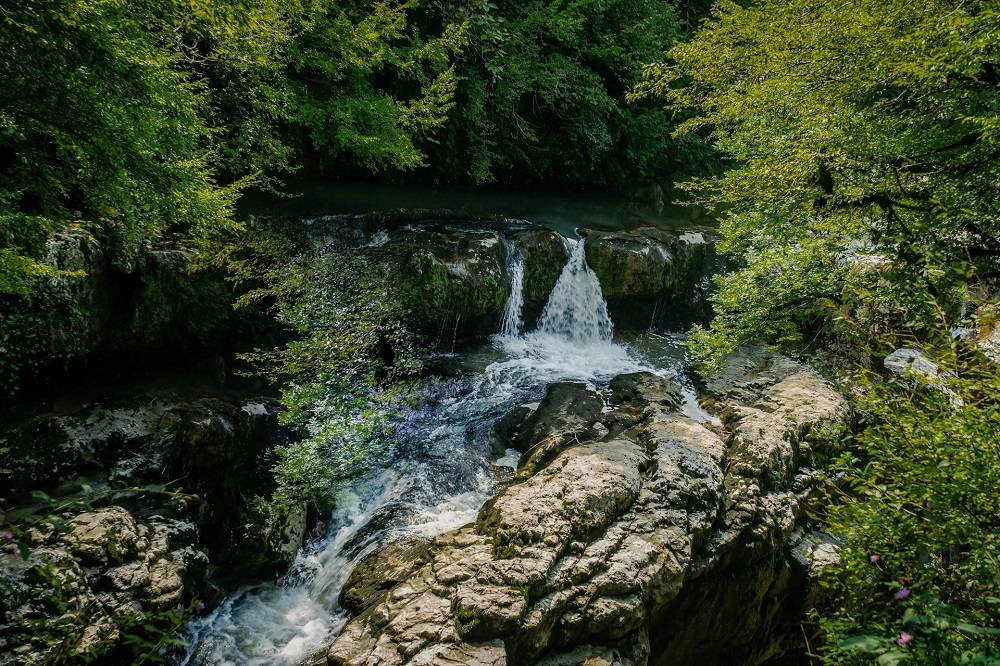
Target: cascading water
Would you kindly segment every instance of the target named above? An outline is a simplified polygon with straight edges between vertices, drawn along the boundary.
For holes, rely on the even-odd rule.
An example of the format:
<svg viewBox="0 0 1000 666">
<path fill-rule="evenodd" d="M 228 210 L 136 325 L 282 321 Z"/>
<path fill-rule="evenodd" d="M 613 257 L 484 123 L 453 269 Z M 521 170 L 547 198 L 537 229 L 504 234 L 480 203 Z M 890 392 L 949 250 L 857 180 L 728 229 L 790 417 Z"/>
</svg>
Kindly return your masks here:
<svg viewBox="0 0 1000 666">
<path fill-rule="evenodd" d="M 516 336 L 521 333 L 523 326 L 523 308 L 524 302 L 523 291 L 524 269 L 524 257 L 520 250 L 514 242 L 504 239 L 507 256 L 507 269 L 510 285 L 510 295 L 506 304 L 500 325 L 500 336 Z"/>
<path fill-rule="evenodd" d="M 569 259 L 552 291 L 539 319 L 538 328 L 540 332 L 583 344 L 592 344 L 596 342 L 606 342 L 612 339 L 613 327 L 597 276 L 586 262 L 585 240 L 581 239 L 566 239 L 571 253 Z"/>
<path fill-rule="evenodd" d="M 354 565 L 379 546 L 407 536 L 431 536 L 471 522 L 482 505 L 498 489 L 490 470 L 490 463 L 516 467 L 518 452 L 510 450 L 498 460 L 490 445 L 494 421 L 515 405 L 540 399 L 551 381 L 579 381 L 600 385 L 621 373 L 646 370 L 681 379 L 682 357 L 673 351 L 654 364 L 644 360 L 639 352 L 612 339 L 613 328 L 596 274 L 586 265 L 584 239 L 566 239 L 569 258 L 545 306 L 536 331 L 521 333 L 520 313 L 523 306 L 524 259 L 518 251 L 510 253 L 511 292 L 501 330 L 491 344 L 462 354 L 463 379 L 438 384 L 429 408 L 406 425 L 399 456 L 388 469 L 375 470 L 355 480 L 341 495 L 324 538 L 302 550 L 284 583 L 251 585 L 229 596 L 215 611 L 188 624 L 182 635 L 188 645 L 181 664 L 301 664 L 329 645 L 348 619 L 336 600 Z M 696 418 L 703 417 L 688 386 L 685 411 Z"/>
</svg>

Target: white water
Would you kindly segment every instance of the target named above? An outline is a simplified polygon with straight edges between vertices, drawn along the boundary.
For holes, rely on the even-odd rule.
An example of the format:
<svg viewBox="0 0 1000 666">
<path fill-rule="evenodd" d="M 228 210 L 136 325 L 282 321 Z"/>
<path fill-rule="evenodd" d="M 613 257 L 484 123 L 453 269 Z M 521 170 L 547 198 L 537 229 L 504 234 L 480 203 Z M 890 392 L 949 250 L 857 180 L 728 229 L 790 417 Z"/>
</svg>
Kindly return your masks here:
<svg viewBox="0 0 1000 666">
<path fill-rule="evenodd" d="M 523 294 L 524 260 L 522 253 L 514 242 L 505 239 L 505 245 L 507 252 L 507 270 L 510 283 L 510 294 L 500 324 L 500 334 L 506 336 L 516 336 L 521 333 L 523 326 L 523 314 L 524 298 Z"/>
<path fill-rule="evenodd" d="M 189 646 L 181 664 L 301 664 L 329 645 L 348 619 L 336 599 L 357 561 L 381 545 L 408 536 L 431 536 L 471 522 L 484 502 L 497 491 L 489 466 L 494 456 L 490 443 L 492 423 L 512 406 L 542 398 L 546 385 L 554 381 L 582 381 L 599 387 L 618 374 L 646 370 L 681 380 L 682 359 L 669 339 L 666 355 L 651 363 L 648 354 L 612 340 L 612 326 L 597 277 L 586 264 L 583 240 L 567 240 L 571 254 L 533 332 L 521 334 L 523 262 L 519 279 L 511 269 L 512 290 L 507 308 L 513 322 L 487 346 L 464 354 L 465 379 L 441 386 L 433 407 L 418 420 L 408 444 L 388 469 L 376 470 L 358 479 L 341 496 L 324 538 L 303 550 L 282 584 L 262 584 L 238 590 L 213 612 L 188 624 L 183 635 Z M 683 382 L 686 412 L 694 418 L 704 418 L 690 387 Z M 496 463 L 516 466 L 517 451 L 508 450 Z"/>
<path fill-rule="evenodd" d="M 572 343 L 588 345 L 603 342 L 608 342 L 612 339 L 613 327 L 597 276 L 586 262 L 584 239 L 567 239 L 570 251 L 569 259 L 558 279 L 539 319 L 538 330 L 542 333 L 558 337 Z"/>
</svg>

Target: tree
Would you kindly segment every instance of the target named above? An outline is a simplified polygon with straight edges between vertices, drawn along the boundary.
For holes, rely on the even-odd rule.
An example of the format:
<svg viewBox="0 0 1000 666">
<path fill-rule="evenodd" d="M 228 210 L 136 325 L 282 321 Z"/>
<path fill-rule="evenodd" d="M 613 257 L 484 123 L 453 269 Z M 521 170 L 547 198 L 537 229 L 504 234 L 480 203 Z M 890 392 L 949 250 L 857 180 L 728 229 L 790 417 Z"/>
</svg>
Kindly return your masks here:
<svg viewBox="0 0 1000 666">
<path fill-rule="evenodd" d="M 833 663 L 995 663 L 998 648 L 1000 528 L 996 519 L 996 468 L 1000 371 L 970 344 L 952 339 L 953 326 L 970 316 L 983 333 L 995 324 L 995 293 L 1000 263 L 1000 6 L 991 1 L 819 0 L 762 0 L 750 3 L 721 0 L 694 39 L 671 50 L 669 63 L 651 66 L 640 94 L 656 93 L 694 113 L 678 132 L 705 131 L 728 163 L 724 175 L 689 182 L 686 187 L 721 218 L 723 246 L 736 267 L 717 281 L 716 315 L 709 329 L 695 329 L 694 344 L 702 361 L 709 364 L 743 342 L 761 339 L 803 350 L 832 345 L 857 350 L 850 364 L 859 429 L 839 462 L 836 501 L 822 517 L 844 540 L 839 562 L 825 575 L 833 600 L 818 612 L 825 635 L 824 659 Z M 896 346 L 919 347 L 939 364 L 937 376 L 887 377 L 867 366 Z"/>
<path fill-rule="evenodd" d="M 659 105 L 644 102 L 630 107 L 624 97 L 641 77 L 643 63 L 656 59 L 678 38 L 679 26 L 673 3 L 666 0 L 616 0 L 601 3 L 591 0 L 510 2 L 506 1 L 464 0 L 440 4 L 443 22 L 463 22 L 469 25 L 469 44 L 458 65 L 459 86 L 456 107 L 438 141 L 428 147 L 438 177 L 443 180 L 483 182 L 540 182 L 621 187 L 695 165 L 703 153 L 692 153 L 694 142 L 670 138 L 671 118 Z"/>
<path fill-rule="evenodd" d="M 794 341 L 830 322 L 843 302 L 845 285 L 871 306 L 895 309 L 887 328 L 925 334 L 936 320 L 936 310 L 927 304 L 926 293 L 938 296 L 947 308 L 956 308 L 969 281 L 995 277 L 1000 269 L 1000 210 L 995 183 L 1000 182 L 1000 76 L 998 72 L 1000 12 L 994 2 L 922 2 L 858 0 L 832 4 L 818 0 L 765 1 L 745 6 L 728 0 L 716 4 L 714 16 L 693 39 L 669 52 L 674 64 L 650 67 L 643 92 L 656 92 L 696 114 L 679 128 L 679 133 L 706 130 L 731 167 L 723 177 L 698 180 L 688 184 L 699 200 L 721 215 L 724 246 L 740 267 L 720 281 L 717 317 L 710 331 L 699 335 L 708 357 L 743 340 L 761 338 Z M 878 280 L 862 267 L 879 263 Z"/>
</svg>

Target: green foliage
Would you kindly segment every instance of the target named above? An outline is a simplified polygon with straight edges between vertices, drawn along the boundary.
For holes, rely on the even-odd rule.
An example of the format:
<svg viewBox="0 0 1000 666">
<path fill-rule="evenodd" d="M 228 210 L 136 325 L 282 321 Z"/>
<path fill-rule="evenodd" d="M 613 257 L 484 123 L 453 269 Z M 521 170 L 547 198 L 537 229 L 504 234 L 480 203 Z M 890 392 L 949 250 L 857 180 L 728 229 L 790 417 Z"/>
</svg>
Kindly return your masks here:
<svg viewBox="0 0 1000 666">
<path fill-rule="evenodd" d="M 297 428 L 305 437 L 280 451 L 275 473 L 278 485 L 271 509 L 307 500 L 320 507 L 330 506 L 341 482 L 388 456 L 395 441 L 391 425 L 394 414 L 417 401 L 416 377 L 424 370 L 425 356 L 418 337 L 404 324 L 409 318 L 404 304 L 393 294 L 395 265 L 330 241 L 298 245 L 289 240 L 295 231 L 273 233 L 262 229 L 233 253 L 231 264 L 235 279 L 249 288 L 236 305 L 243 306 L 256 302 L 272 303 L 277 318 L 295 337 L 275 350 L 249 354 L 244 357 L 277 381 L 282 381 L 283 421 Z"/>
<path fill-rule="evenodd" d="M 833 663 L 868 663 L 877 656 L 879 663 L 995 663 L 1000 657 L 1000 506 L 1000 468 L 993 464 L 1000 452 L 1000 371 L 978 359 L 946 352 L 940 360 L 951 373 L 943 384 L 928 384 L 915 376 L 906 381 L 862 380 L 866 390 L 858 404 L 863 427 L 853 448 L 835 466 L 848 482 L 848 492 L 826 517 L 834 530 L 848 538 L 839 565 L 831 570 L 826 581 L 838 602 L 820 621 L 825 630 L 829 660 Z"/>
<path fill-rule="evenodd" d="M 183 506 L 193 498 L 177 489 L 157 484 L 95 488 L 82 483 L 78 492 L 56 499 L 41 491 L 33 491 L 31 505 L 2 513 L 4 523 L 0 525 L 0 557 L 20 560 L 13 564 L 8 560 L 0 571 L 0 609 L 7 613 L 4 638 L 31 644 L 35 652 L 46 664 L 115 663 L 145 664 L 165 662 L 167 648 L 183 644 L 175 635 L 194 613 L 204 609 L 204 604 L 194 599 L 186 606 L 152 612 L 126 605 L 113 611 L 98 603 L 84 603 L 86 597 L 80 594 L 88 584 L 80 564 L 65 551 L 37 545 L 42 534 L 46 539 L 69 531 L 68 517 L 111 503 L 116 496 L 129 495 L 136 497 L 163 496 Z M 112 559 L 116 559 L 114 541 L 104 545 Z M 12 614 L 23 604 L 34 609 L 27 614 Z"/>
<path fill-rule="evenodd" d="M 6 55 L 0 78 L 0 144 L 6 157 L 1 164 L 0 217 L 3 226 L 26 225 L 44 229 L 48 220 L 63 220 L 76 210 L 103 221 L 102 234 L 119 265 L 129 266 L 142 239 L 176 227 L 203 238 L 232 227 L 229 217 L 232 191 L 215 185 L 208 146 L 210 130 L 204 122 L 198 84 L 183 68 L 183 55 L 170 28 L 180 24 L 187 8 L 169 3 L 123 3 L 106 0 L 43 2 L 28 0 L 5 9 L 0 24 L 0 49 Z M 43 221 L 26 220 L 23 215 L 42 215 Z"/>
<path fill-rule="evenodd" d="M 641 79 L 643 64 L 661 57 L 662 52 L 676 41 L 681 26 L 672 2 L 665 0 L 614 0 L 606 3 L 591 0 L 510 2 L 506 0 L 465 0 L 443 4 L 442 20 L 468 23 L 470 44 L 458 64 L 459 85 L 457 106 L 439 140 L 429 148 L 439 178 L 449 180 L 593 184 L 623 187 L 670 172 L 695 167 L 706 154 L 691 138 L 671 139 L 671 117 L 655 104 L 643 102 L 629 106 L 625 94 Z"/>
<path fill-rule="evenodd" d="M 872 258 L 888 262 L 892 277 L 868 283 L 866 299 L 890 301 L 876 293 L 887 286 L 902 309 L 891 327 L 914 333 L 929 330 L 924 295 L 952 293 L 972 275 L 992 278 L 1000 268 L 1000 229 L 995 187 L 1000 178 L 1000 90 L 998 72 L 1000 11 L 993 2 L 924 2 L 857 0 L 841 3 L 766 0 L 746 6 L 728 0 L 716 4 L 713 17 L 691 41 L 671 49 L 673 64 L 650 67 L 643 90 L 660 94 L 696 114 L 681 125 L 679 132 L 707 131 L 732 168 L 720 177 L 693 181 L 686 186 L 711 210 L 721 215 L 725 249 L 737 261 L 738 270 L 722 278 L 716 303 L 720 314 L 710 333 L 700 332 L 703 358 L 718 358 L 717 350 L 741 341 L 765 338 L 795 341 L 831 322 L 829 305 L 841 302 L 841 291 L 851 269 Z M 919 281 L 908 285 L 901 276 L 917 276 Z"/>
<path fill-rule="evenodd" d="M 818 612 L 825 635 L 823 658 L 830 663 L 997 663 L 1000 533 L 996 459 L 1000 449 L 1000 376 L 996 367 L 950 338 L 966 307 L 979 308 L 983 325 L 991 307 L 988 297 L 1000 272 L 1000 228 L 995 183 L 1000 181 L 1000 75 L 1000 10 L 994 2 L 763 0 L 751 4 L 722 0 L 693 39 L 670 50 L 671 62 L 650 67 L 640 94 L 656 93 L 694 112 L 678 132 L 707 131 L 730 168 L 721 177 L 695 180 L 685 186 L 722 219 L 723 246 L 736 268 L 719 278 L 712 327 L 693 331 L 699 359 L 709 365 L 745 341 L 764 340 L 786 346 L 848 348 L 861 376 L 853 380 L 859 422 L 854 444 L 835 466 L 845 491 L 823 517 L 846 541 L 839 563 L 826 571 L 830 603 Z M 924 348 L 943 368 L 941 378 L 888 380 L 864 368 L 899 346 Z"/>
<path fill-rule="evenodd" d="M 295 96 L 295 121 L 307 131 L 312 148 L 322 154 L 335 157 L 345 153 L 366 169 L 375 170 L 391 167 L 410 169 L 423 164 L 425 157 L 415 144 L 444 122 L 452 106 L 456 82 L 451 60 L 464 43 L 465 26 L 459 22 L 446 25 L 438 37 L 421 37 L 407 17 L 419 5 L 415 0 L 319 4 L 293 48 L 289 64 Z"/>
</svg>

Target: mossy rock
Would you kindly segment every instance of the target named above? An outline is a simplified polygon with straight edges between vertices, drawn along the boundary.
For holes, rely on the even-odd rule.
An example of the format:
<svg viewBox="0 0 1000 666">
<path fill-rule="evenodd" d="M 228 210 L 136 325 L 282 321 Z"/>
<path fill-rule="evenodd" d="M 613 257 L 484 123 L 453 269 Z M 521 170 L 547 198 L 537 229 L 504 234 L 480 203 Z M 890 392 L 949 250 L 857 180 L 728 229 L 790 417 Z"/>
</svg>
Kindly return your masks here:
<svg viewBox="0 0 1000 666">
<path fill-rule="evenodd" d="M 565 245 L 561 236 L 552 230 L 542 229 L 530 229 L 515 232 L 511 237 L 524 259 L 524 276 L 523 287 L 525 320 L 530 325 L 541 311 L 555 285 L 568 257 Z"/>
<path fill-rule="evenodd" d="M 453 342 L 457 339 L 493 332 L 510 294 L 504 269 L 506 256 L 503 244 L 497 232 L 473 232 L 443 228 L 416 230 L 399 235 L 391 241 L 388 248 L 395 266 L 395 290 L 410 316 L 410 325 L 439 343 Z"/>
</svg>

